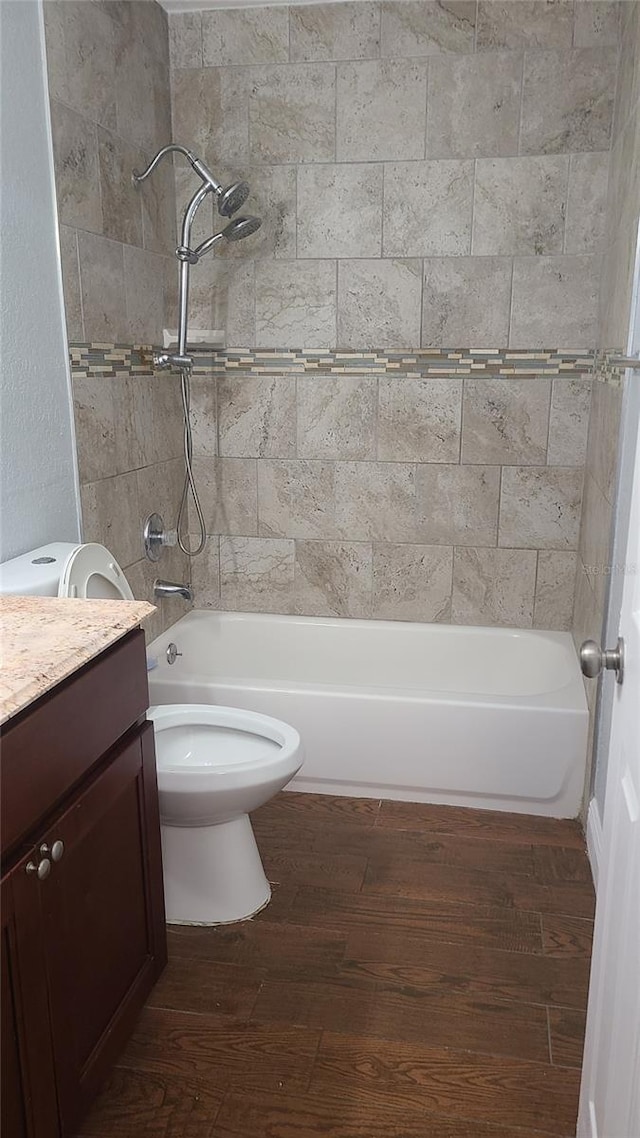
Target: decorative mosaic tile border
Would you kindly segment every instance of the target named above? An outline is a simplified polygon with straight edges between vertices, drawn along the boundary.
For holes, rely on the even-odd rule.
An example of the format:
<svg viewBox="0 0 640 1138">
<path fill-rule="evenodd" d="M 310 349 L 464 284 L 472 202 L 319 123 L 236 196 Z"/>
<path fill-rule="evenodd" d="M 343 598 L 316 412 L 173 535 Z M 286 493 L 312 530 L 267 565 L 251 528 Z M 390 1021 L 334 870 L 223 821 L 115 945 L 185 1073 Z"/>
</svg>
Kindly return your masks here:
<svg viewBox="0 0 640 1138">
<path fill-rule="evenodd" d="M 613 360 L 625 354 L 621 349 L 613 350 L 596 354 L 594 359 L 593 374 L 595 380 L 614 387 L 620 388 L 624 386 L 624 382 L 626 369 L 618 364 L 614 363 Z"/>
<path fill-rule="evenodd" d="M 586 351 L 561 351 L 553 349 L 533 351 L 474 349 L 427 349 L 401 352 L 308 351 L 293 349 L 218 350 L 192 349 L 195 375 L 220 376 L 231 372 L 249 375 L 312 374 L 323 375 L 346 374 L 356 375 L 369 374 L 393 375 L 416 378 L 476 375 L 525 377 L 592 374 L 594 367 L 594 353 Z M 93 343 L 70 345 L 71 369 L 75 376 L 111 377 L 153 374 L 152 347 Z"/>
</svg>

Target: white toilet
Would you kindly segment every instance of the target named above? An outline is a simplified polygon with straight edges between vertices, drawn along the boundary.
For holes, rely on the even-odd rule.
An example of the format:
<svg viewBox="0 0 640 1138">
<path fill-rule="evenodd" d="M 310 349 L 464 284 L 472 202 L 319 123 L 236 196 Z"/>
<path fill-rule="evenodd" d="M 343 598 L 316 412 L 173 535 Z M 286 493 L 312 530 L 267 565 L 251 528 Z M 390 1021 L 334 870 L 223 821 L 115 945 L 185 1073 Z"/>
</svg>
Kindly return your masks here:
<svg viewBox="0 0 640 1138">
<path fill-rule="evenodd" d="M 243 710 L 197 704 L 155 706 L 148 711 L 155 728 L 164 871 L 166 913 L 168 922 L 206 925 L 232 922 L 250 917 L 268 903 L 271 893 L 248 815 L 282 789 L 302 766 L 303 754 L 299 735 L 291 726 L 266 716 Z M 0 565 L 0 593 L 103 599 L 134 599 L 123 570 L 104 545 L 53 543 Z"/>
</svg>

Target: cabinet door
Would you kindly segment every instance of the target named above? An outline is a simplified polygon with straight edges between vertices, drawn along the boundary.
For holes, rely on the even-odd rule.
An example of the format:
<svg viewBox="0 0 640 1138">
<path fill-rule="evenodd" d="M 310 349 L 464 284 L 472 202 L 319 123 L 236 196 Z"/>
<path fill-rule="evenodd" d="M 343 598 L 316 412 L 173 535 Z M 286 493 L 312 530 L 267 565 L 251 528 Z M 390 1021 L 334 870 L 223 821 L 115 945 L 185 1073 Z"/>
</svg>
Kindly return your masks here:
<svg viewBox="0 0 640 1138">
<path fill-rule="evenodd" d="M 137 1015 L 165 963 L 166 955 L 158 809 L 152 724 L 148 724 L 122 745 L 116 755 L 42 838 L 55 857 L 61 850 L 53 844 L 62 841 L 64 849 L 41 893 L 54 1057 L 62 1133 L 72 1134 L 132 1030 Z"/>
<path fill-rule="evenodd" d="M 1 1012 L 2 1029 L 1 1048 L 2 1082 L 1 1111 L 1 1131 L 3 1138 L 55 1138 L 59 1133 L 51 1038 L 50 1033 L 46 973 L 40 916 L 40 897 L 46 883 L 27 871 L 27 864 L 37 860 L 33 853 L 23 859 L 3 878 L 1 886 L 2 917 Z"/>
</svg>

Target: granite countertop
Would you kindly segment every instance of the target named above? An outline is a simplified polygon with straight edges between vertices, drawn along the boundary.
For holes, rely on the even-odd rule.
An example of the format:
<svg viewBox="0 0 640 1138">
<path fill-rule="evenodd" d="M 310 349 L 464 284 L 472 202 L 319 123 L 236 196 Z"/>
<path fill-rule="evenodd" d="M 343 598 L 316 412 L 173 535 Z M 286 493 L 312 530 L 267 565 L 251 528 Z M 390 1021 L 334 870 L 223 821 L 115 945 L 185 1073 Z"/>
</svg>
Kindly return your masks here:
<svg viewBox="0 0 640 1138">
<path fill-rule="evenodd" d="M 34 596 L 2 596 L 0 600 L 0 724 L 15 715 L 138 625 L 155 610 L 150 603 L 135 601 L 74 599 Z"/>
</svg>

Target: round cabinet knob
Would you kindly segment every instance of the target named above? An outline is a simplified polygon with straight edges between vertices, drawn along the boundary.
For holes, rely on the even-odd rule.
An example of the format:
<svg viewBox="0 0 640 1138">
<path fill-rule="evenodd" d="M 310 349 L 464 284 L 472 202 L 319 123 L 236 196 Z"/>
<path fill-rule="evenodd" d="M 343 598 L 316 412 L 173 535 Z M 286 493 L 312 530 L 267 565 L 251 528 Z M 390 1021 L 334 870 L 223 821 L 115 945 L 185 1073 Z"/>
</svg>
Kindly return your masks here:
<svg viewBox="0 0 640 1138">
<path fill-rule="evenodd" d="M 42 858 L 37 864 L 31 860 L 26 867 L 26 873 L 30 875 L 35 874 L 39 880 L 44 880 L 49 876 L 51 869 L 51 861 L 47 858 Z"/>
<path fill-rule="evenodd" d="M 50 848 L 45 842 L 40 847 L 40 853 L 45 857 L 50 857 L 53 862 L 56 863 L 62 859 L 65 848 L 62 840 L 55 840 Z"/>
</svg>

